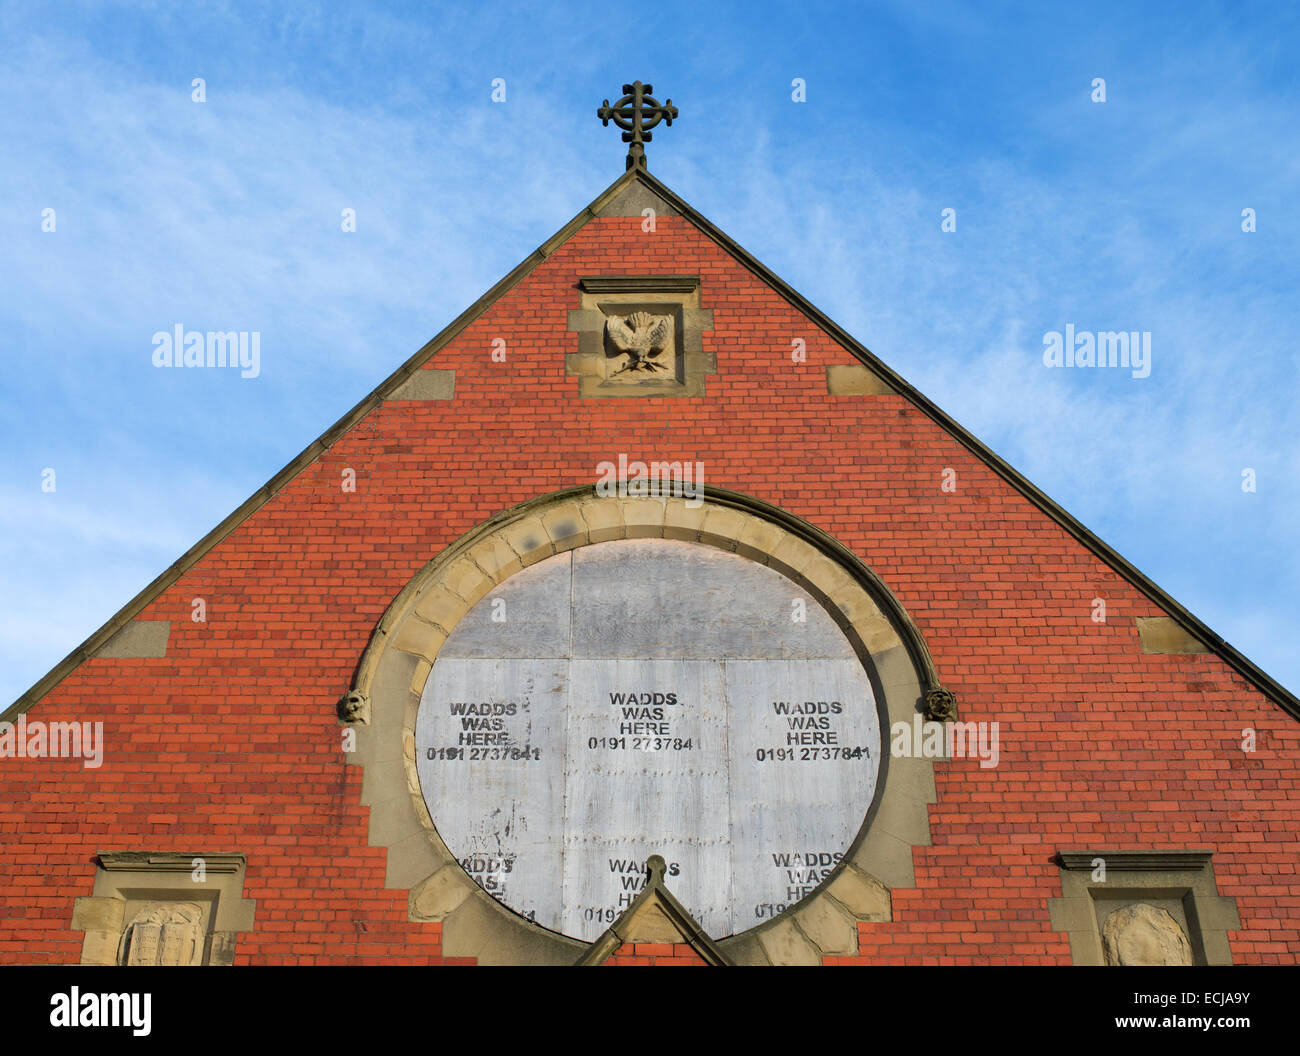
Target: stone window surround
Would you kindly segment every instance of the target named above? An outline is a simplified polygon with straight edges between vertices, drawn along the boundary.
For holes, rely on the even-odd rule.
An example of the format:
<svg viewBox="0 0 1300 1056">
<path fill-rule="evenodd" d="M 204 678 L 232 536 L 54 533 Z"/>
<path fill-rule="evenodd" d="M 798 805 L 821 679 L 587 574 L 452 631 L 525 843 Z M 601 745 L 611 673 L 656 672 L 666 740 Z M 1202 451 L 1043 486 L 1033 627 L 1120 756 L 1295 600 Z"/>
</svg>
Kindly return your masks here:
<svg viewBox="0 0 1300 1056">
<path fill-rule="evenodd" d="M 1063 897 L 1047 901 L 1053 929 L 1068 933 L 1074 965 L 1105 966 L 1101 929 L 1108 913 L 1130 903 L 1145 902 L 1167 909 L 1184 927 L 1197 965 L 1229 965 L 1233 963 L 1227 932 L 1241 927 L 1234 899 L 1218 894 L 1210 850 L 1147 849 L 1143 850 L 1062 851 L 1058 853 Z M 1105 862 L 1106 882 L 1093 881 L 1093 862 L 1099 858 Z"/>
<path fill-rule="evenodd" d="M 361 659 L 348 697 L 359 694 L 366 704 L 349 762 L 364 767 L 362 803 L 370 807 L 370 845 L 388 847 L 387 887 L 408 890 L 410 920 L 442 922 L 443 954 L 478 958 L 480 963 L 573 964 L 588 945 L 528 922 L 473 883 L 442 842 L 421 792 L 414 760 L 414 721 L 422 691 L 440 647 L 464 613 L 513 573 L 557 553 L 610 539 L 655 537 L 686 540 L 735 552 L 780 571 L 818 598 L 857 647 L 875 687 L 881 712 L 883 748 L 891 723 L 912 720 L 926 691 L 938 684 L 932 661 L 905 611 L 872 573 L 829 536 L 759 501 L 710 487 L 698 509 L 679 498 L 602 498 L 587 485 L 535 499 L 491 518 L 443 550 L 405 587 L 381 619 Z M 936 801 L 932 759 L 891 757 L 884 751 L 876 799 L 842 865 L 811 896 L 770 921 L 718 942 L 730 958 L 740 964 L 820 963 L 823 956 L 856 954 L 859 921 L 891 919 L 889 889 L 913 886 L 912 847 L 930 844 L 928 805 Z"/>
<path fill-rule="evenodd" d="M 256 901 L 242 898 L 246 861 L 244 854 L 227 852 L 178 852 L 104 851 L 97 856 L 98 865 L 92 896 L 76 898 L 71 928 L 84 931 L 81 965 L 116 965 L 122 934 L 131 922 L 124 918 L 128 901 L 151 901 L 197 903 L 205 907 L 206 935 L 203 965 L 233 965 L 237 933 L 253 931 Z M 193 881 L 194 859 L 203 859 L 205 879 L 201 882 Z"/>
</svg>

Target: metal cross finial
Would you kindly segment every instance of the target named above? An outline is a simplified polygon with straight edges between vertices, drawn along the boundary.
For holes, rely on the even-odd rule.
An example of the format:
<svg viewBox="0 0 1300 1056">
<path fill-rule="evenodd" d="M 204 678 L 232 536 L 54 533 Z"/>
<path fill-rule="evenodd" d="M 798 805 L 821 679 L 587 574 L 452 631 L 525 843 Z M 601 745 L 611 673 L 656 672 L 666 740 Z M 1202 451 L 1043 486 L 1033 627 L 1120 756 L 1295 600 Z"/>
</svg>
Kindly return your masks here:
<svg viewBox="0 0 1300 1056">
<path fill-rule="evenodd" d="M 647 170 L 643 143 L 652 140 L 651 130 L 662 121 L 670 127 L 679 110 L 668 99 L 662 106 L 652 96 L 653 86 L 637 81 L 622 87 L 624 96 L 611 106 L 607 98 L 596 113 L 606 127 L 611 120 L 623 131 L 622 140 L 630 145 L 626 165 L 627 169 Z"/>
</svg>

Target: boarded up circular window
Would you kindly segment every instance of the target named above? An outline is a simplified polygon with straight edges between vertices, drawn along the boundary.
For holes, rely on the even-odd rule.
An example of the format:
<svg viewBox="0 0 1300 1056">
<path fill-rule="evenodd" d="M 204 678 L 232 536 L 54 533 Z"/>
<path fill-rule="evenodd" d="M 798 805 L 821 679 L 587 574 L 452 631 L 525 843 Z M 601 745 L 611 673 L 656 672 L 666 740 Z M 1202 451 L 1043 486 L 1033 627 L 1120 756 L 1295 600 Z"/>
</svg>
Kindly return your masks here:
<svg viewBox="0 0 1300 1056">
<path fill-rule="evenodd" d="M 441 837 L 465 870 L 489 893 L 531 921 L 579 939 L 594 940 L 624 910 L 644 883 L 644 859 L 657 852 L 668 861 L 667 886 L 715 938 L 759 925 L 813 892 L 851 848 L 873 799 L 879 770 L 880 723 L 871 681 L 845 635 L 811 596 L 773 569 L 727 552 L 687 542 L 647 539 L 599 543 L 551 557 L 516 574 L 469 610 L 443 645 L 423 690 L 416 723 L 416 762 L 422 793 Z"/>
</svg>

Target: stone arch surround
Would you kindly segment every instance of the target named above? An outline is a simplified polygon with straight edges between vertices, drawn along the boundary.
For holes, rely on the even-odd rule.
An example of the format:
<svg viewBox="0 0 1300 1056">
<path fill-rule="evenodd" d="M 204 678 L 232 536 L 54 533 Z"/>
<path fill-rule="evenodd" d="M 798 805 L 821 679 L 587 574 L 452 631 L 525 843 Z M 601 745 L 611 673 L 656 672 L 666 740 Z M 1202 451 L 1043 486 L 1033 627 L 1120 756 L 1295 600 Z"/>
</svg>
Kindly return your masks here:
<svg viewBox="0 0 1300 1056">
<path fill-rule="evenodd" d="M 702 502 L 680 498 L 606 498 L 587 485 L 544 496 L 498 514 L 449 545 L 412 578 L 381 618 L 357 667 L 351 689 L 366 703 L 350 763 L 364 767 L 362 802 L 370 807 L 370 845 L 388 848 L 386 887 L 407 890 L 410 920 L 442 922 L 444 957 L 476 957 L 480 963 L 573 964 L 589 945 L 531 923 L 483 891 L 460 867 L 441 839 L 422 795 L 415 764 L 415 719 L 421 695 L 438 652 L 463 615 L 513 574 L 556 554 L 607 540 L 657 538 L 686 541 L 734 553 L 775 570 L 815 597 L 852 643 L 872 682 L 880 709 L 882 747 L 894 722 L 913 722 L 926 692 L 939 685 L 933 662 L 911 618 L 879 579 L 850 550 L 810 524 L 758 500 L 719 489 L 705 488 Z M 857 954 L 859 921 L 890 920 L 890 889 L 913 886 L 912 847 L 930 844 L 928 805 L 936 800 L 931 760 L 894 757 L 883 751 L 875 799 L 843 862 L 812 894 L 773 919 L 719 942 L 735 964 L 818 964 L 824 956 Z"/>
</svg>

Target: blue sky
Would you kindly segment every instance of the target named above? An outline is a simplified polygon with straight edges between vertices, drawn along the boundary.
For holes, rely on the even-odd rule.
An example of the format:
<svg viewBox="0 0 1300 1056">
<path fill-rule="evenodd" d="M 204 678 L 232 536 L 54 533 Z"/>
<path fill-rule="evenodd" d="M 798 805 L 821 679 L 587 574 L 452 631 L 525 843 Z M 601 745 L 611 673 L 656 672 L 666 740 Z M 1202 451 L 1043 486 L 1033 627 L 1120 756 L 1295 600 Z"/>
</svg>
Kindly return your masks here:
<svg viewBox="0 0 1300 1056">
<path fill-rule="evenodd" d="M 622 172 L 624 147 L 593 111 L 630 79 L 650 81 L 682 114 L 647 147 L 651 170 L 1269 673 L 1300 691 L 1300 561 L 1295 550 L 1300 503 L 1298 236 L 1300 9 L 1284 5 L 653 4 L 633 20 L 606 4 L 322 5 L 68 3 L 0 6 L 0 342 L 0 697 L 16 697 Z M 153 368 L 151 335 L 175 326 L 262 332 L 260 377 Z M 1152 374 L 1043 367 L 1043 334 L 1065 328 L 1152 332 Z M 357 232 L 340 232 L 341 209 L 356 209 Z M 956 209 L 957 231 L 939 230 L 944 208 Z M 193 78 L 206 80 L 206 102 L 191 101 Z M 1255 209 L 1257 231 L 1242 232 L 1242 209 Z M 506 79 L 506 102 L 490 101 L 496 77 Z M 791 100 L 793 79 L 805 79 L 807 102 Z M 56 469 L 56 491 L 41 490 L 43 469 Z M 1106 80 L 1106 102 L 1090 99 L 1096 77 Z M 1241 490 L 1245 468 L 1255 470 L 1257 491 Z M 55 232 L 40 230 L 46 208 L 55 209 Z"/>
</svg>

